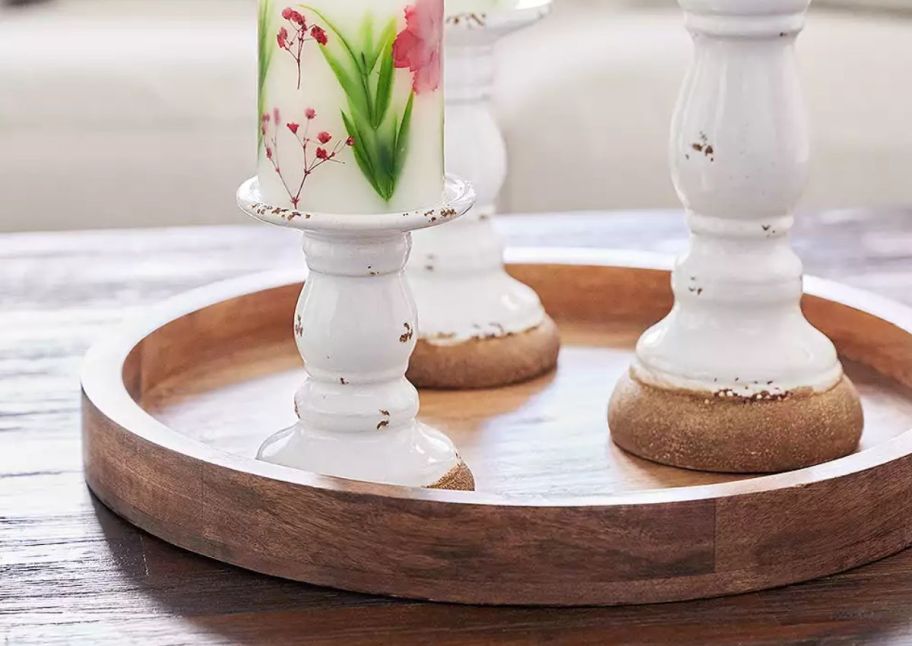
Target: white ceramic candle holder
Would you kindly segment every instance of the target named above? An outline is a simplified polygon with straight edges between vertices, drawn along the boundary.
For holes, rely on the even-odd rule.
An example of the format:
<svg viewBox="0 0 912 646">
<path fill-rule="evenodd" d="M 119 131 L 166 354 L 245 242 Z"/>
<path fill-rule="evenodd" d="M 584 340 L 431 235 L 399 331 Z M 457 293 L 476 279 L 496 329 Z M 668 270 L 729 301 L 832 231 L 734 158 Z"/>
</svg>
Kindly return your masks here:
<svg viewBox="0 0 912 646">
<path fill-rule="evenodd" d="M 268 223 L 304 231 L 304 253 L 310 272 L 295 313 L 294 334 L 305 365 L 306 379 L 294 397 L 299 423 L 270 437 L 262 446 L 257 458 L 273 463 L 344 478 L 408 486 L 456 489 L 474 489 L 473 477 L 447 436 L 415 420 L 419 406 L 418 393 L 404 376 L 415 342 L 416 308 L 403 271 L 410 251 L 410 231 L 445 223 L 470 209 L 475 195 L 469 184 L 448 176 L 444 206 L 405 212 L 374 214 L 333 214 L 297 211 L 263 203 L 256 178 L 241 185 L 237 202 L 247 214 Z"/>
<path fill-rule="evenodd" d="M 489 103 L 494 72 L 494 45 L 499 39 L 517 29 L 530 25 L 549 13 L 550 0 L 527 3 L 458 0 L 447 3 L 446 128 L 446 169 L 470 180 L 478 195 L 477 205 L 464 217 L 449 225 L 416 233 L 413 253 L 407 269 L 419 309 L 418 345 L 408 375 L 419 386 L 445 388 L 471 388 L 500 386 L 532 378 L 553 368 L 557 360 L 560 336 L 534 291 L 506 274 L 503 262 L 503 243 L 491 224 L 495 203 L 506 176 L 507 156 L 504 142 Z"/>
<path fill-rule="evenodd" d="M 810 325 L 801 312 L 802 264 L 788 244 L 794 209 L 806 181 L 809 147 L 793 46 L 805 19 L 808 0 L 679 0 L 695 43 L 695 56 L 675 113 L 670 150 L 673 177 L 692 232 L 690 250 L 678 261 L 672 277 L 675 302 L 671 315 L 641 336 L 630 372 L 616 387 L 608 418 L 614 441 L 629 451 L 657 462 L 705 470 L 739 472 L 781 471 L 819 463 L 851 453 L 857 446 L 864 421 L 858 395 L 843 371 L 832 342 Z"/>
</svg>

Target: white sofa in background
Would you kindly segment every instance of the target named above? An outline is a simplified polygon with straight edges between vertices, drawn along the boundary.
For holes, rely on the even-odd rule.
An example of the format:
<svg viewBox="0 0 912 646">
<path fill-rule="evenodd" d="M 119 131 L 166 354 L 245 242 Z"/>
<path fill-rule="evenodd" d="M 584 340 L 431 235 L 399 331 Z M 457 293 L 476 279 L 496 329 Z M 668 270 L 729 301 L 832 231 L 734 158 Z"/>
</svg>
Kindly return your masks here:
<svg viewBox="0 0 912 646">
<path fill-rule="evenodd" d="M 232 199 L 237 183 L 253 173 L 255 141 L 255 0 L 59 0 L 23 8 L 0 8 L 0 230 L 17 230 L 244 222 Z M 665 168 L 668 122 L 691 48 L 673 2 L 658 4 L 616 0 L 556 0 L 552 17 L 503 43 L 495 104 L 510 147 L 511 171 L 502 199 L 504 209 L 518 211 L 666 207 L 678 205 Z M 912 13 L 861 12 L 815 7 L 799 45 L 815 147 L 814 170 L 805 208 L 912 203 L 912 83 Z"/>
<path fill-rule="evenodd" d="M 615 2 L 603 0 L 556 0 L 557 9 L 549 20 L 514 38 L 502 52 L 502 66 L 512 71 L 500 76 L 496 103 L 511 149 L 512 171 L 503 195 L 504 207 L 515 210 L 538 210 L 672 206 L 678 204 L 668 175 L 666 153 L 670 121 L 678 89 L 691 56 L 690 37 L 681 29 L 682 19 L 673 3 Z M 912 203 L 912 31 L 912 12 L 854 12 L 814 4 L 797 46 L 812 133 L 813 159 L 811 179 L 802 207 L 813 208 Z"/>
</svg>

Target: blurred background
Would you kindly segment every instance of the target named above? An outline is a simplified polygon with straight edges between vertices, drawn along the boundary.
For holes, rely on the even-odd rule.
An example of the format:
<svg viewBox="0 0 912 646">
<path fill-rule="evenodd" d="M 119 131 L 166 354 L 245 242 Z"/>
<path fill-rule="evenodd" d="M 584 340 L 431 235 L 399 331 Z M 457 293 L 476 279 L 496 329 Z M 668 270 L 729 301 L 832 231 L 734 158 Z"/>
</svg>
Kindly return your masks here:
<svg viewBox="0 0 912 646">
<path fill-rule="evenodd" d="M 237 184 L 255 172 L 255 0 L 7 0 L 0 8 L 0 231 L 43 230 L 247 222 L 233 204 Z M 692 48 L 673 0 L 556 0 L 553 16 L 503 42 L 495 103 L 510 149 L 510 174 L 502 196 L 502 211 L 531 211 L 678 207 L 665 162 L 670 116 Z M 814 168 L 802 209 L 912 204 L 912 0 L 816 0 L 798 46 L 813 136 Z"/>
</svg>

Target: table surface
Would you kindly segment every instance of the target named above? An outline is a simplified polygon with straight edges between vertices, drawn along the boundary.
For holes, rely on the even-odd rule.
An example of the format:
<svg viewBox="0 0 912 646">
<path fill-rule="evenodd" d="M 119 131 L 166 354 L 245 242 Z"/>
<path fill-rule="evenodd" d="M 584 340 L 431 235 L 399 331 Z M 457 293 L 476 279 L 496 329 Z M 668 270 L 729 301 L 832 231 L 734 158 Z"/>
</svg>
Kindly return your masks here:
<svg viewBox="0 0 912 646">
<path fill-rule="evenodd" d="M 251 573 L 179 550 L 125 523 L 93 499 L 82 480 L 78 372 L 84 350 L 124 317 L 149 304 L 185 290 L 251 272 L 293 267 L 302 263 L 297 236 L 267 226 L 0 235 L 0 625 L 6 644 L 103 643 L 181 644 L 238 643 L 513 643 L 554 640 L 564 643 L 666 643 L 912 642 L 912 550 L 846 573 L 782 589 L 720 599 L 640 607 L 556 609 L 467 607 L 376 598 L 289 582 Z M 810 272 L 912 303 L 912 209 L 880 209 L 802 214 L 795 229 L 795 245 Z M 686 229 L 678 212 L 627 212 L 502 217 L 498 223 L 511 245 L 637 249 L 676 254 L 686 245 Z"/>
</svg>

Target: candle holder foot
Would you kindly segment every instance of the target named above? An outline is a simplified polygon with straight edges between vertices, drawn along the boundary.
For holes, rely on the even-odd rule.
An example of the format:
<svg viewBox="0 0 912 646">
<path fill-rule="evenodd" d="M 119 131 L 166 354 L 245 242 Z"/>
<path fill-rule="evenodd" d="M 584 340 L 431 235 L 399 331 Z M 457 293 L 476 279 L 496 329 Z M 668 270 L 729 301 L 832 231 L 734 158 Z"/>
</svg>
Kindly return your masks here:
<svg viewBox="0 0 912 646">
<path fill-rule="evenodd" d="M 822 463 L 851 454 L 858 446 L 863 420 L 858 392 L 845 375 L 835 386 L 821 393 L 806 389 L 772 397 L 743 397 L 723 391 L 719 392 L 662 389 L 640 381 L 632 372 L 622 377 L 614 392 L 609 411 L 609 424 L 614 442 L 624 449 L 640 457 L 659 463 L 696 470 L 744 473 L 764 473 L 791 470 Z"/>
<path fill-rule="evenodd" d="M 460 459 L 457 465 L 452 469 L 438 481 L 426 488 L 435 489 L 455 490 L 468 491 L 474 491 L 475 487 L 474 477 L 468 466 Z"/>
<path fill-rule="evenodd" d="M 429 488 L 474 490 L 474 479 L 470 470 L 459 456 L 451 441 L 442 433 L 422 423 L 412 422 L 399 429 L 389 430 L 383 428 L 381 419 L 381 430 L 376 433 L 341 433 L 317 427 L 302 421 L 269 437 L 258 450 L 257 459 L 302 470 L 320 472 L 355 480 Z"/>
<path fill-rule="evenodd" d="M 423 387 L 465 389 L 498 387 L 532 379 L 553 369 L 557 361 L 560 347 L 560 339 L 557 325 L 545 314 L 542 323 L 524 332 L 485 336 L 449 345 L 419 339 L 409 367 L 408 376 L 412 382 Z"/>
</svg>

